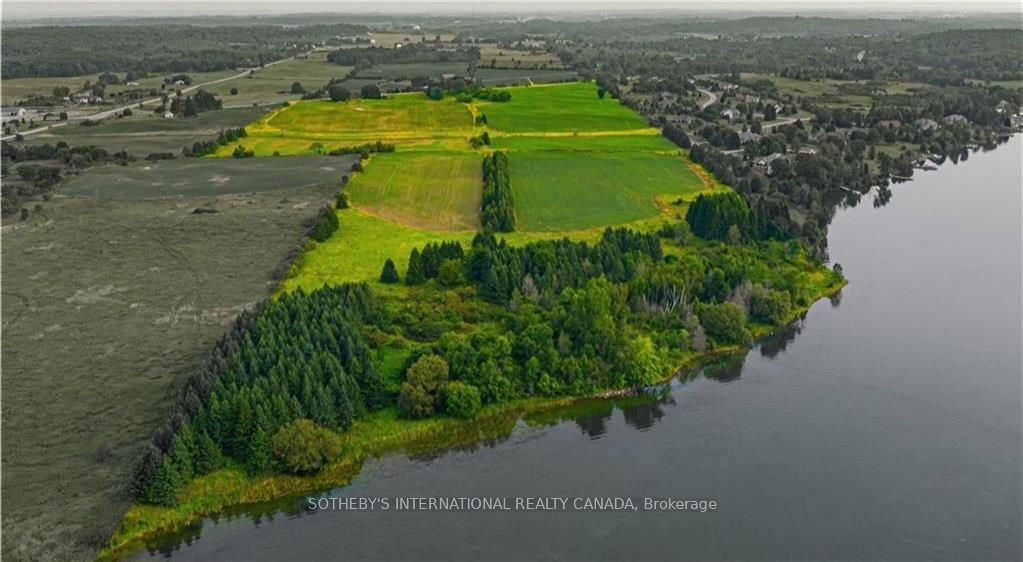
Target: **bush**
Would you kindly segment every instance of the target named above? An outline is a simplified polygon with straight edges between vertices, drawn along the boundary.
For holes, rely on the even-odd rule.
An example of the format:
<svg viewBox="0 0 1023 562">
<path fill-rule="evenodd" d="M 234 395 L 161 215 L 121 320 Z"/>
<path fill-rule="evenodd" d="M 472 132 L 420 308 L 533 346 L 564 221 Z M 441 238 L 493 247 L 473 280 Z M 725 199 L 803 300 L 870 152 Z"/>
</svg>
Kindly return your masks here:
<svg viewBox="0 0 1023 562">
<path fill-rule="evenodd" d="M 361 87 L 360 93 L 362 98 L 369 99 L 379 99 L 381 96 L 381 92 L 379 88 L 376 84 L 367 84 Z"/>
<path fill-rule="evenodd" d="M 708 334 L 715 338 L 717 342 L 722 343 L 745 344 L 749 339 L 749 335 L 745 327 L 745 312 L 731 301 L 719 304 L 708 304 L 701 306 L 699 314 L 701 323 Z"/>
<path fill-rule="evenodd" d="M 337 102 L 341 102 L 346 101 L 351 98 L 351 93 L 348 89 L 341 86 L 336 85 L 329 88 L 328 94 L 331 100 Z"/>
<path fill-rule="evenodd" d="M 481 396 L 478 388 L 472 385 L 457 381 L 448 383 L 445 387 L 445 409 L 448 414 L 452 416 L 467 419 L 474 417 L 481 408 Z"/>
<path fill-rule="evenodd" d="M 434 414 L 439 404 L 441 397 L 441 391 L 448 379 L 449 369 L 447 362 L 442 358 L 436 355 L 429 354 L 421 357 L 407 369 L 406 380 L 401 386 L 398 401 L 399 412 L 405 417 L 416 418 L 426 417 Z"/>
<path fill-rule="evenodd" d="M 341 453 L 341 441 L 339 436 L 307 419 L 299 419 L 282 427 L 272 438 L 272 450 L 290 472 L 295 473 L 308 473 L 318 471 Z"/>
<path fill-rule="evenodd" d="M 460 260 L 452 259 L 447 259 L 441 262 L 436 279 L 439 284 L 445 287 L 452 287 L 463 284 L 465 281 L 463 274 L 463 268 Z"/>
<path fill-rule="evenodd" d="M 319 242 L 325 242 L 339 227 L 339 221 L 335 212 L 330 209 L 324 209 L 321 213 L 320 220 L 310 233 L 310 237 Z"/>
</svg>

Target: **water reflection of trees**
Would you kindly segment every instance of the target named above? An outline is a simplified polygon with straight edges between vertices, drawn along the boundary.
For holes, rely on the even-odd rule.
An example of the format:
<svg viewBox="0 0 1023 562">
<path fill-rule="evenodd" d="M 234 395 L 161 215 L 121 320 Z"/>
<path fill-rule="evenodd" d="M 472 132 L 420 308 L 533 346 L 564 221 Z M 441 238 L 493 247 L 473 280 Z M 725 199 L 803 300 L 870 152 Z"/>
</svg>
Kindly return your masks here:
<svg viewBox="0 0 1023 562">
<path fill-rule="evenodd" d="M 746 358 L 748 354 L 743 353 L 732 355 L 708 365 L 703 368 L 702 374 L 705 378 L 722 383 L 728 383 L 736 381 L 740 379 Z"/>
<path fill-rule="evenodd" d="M 786 350 L 789 344 L 794 341 L 803 329 L 803 318 L 800 319 L 788 325 L 781 330 L 762 339 L 759 345 L 761 355 L 767 358 L 774 358 L 782 352 Z"/>
</svg>

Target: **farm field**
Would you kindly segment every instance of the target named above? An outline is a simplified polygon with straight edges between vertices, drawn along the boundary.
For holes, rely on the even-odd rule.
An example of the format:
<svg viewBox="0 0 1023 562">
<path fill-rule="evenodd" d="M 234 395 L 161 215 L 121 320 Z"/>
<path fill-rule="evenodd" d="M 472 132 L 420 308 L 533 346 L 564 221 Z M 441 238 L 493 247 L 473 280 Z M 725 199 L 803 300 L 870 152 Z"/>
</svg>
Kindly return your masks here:
<svg viewBox="0 0 1023 562">
<path fill-rule="evenodd" d="M 265 109 L 249 107 L 205 112 L 189 118 L 166 119 L 145 113 L 137 113 L 133 117 L 108 119 L 92 126 L 72 124 L 26 137 L 24 144 L 41 145 L 64 141 L 73 146 L 86 145 L 95 145 L 112 152 L 124 150 L 133 155 L 143 157 L 154 152 L 171 152 L 178 153 L 183 146 L 192 145 L 195 141 L 216 136 L 221 129 L 242 126 L 266 113 Z"/>
<path fill-rule="evenodd" d="M 399 223 L 437 230 L 471 230 L 479 227 L 481 160 L 479 156 L 470 152 L 411 152 L 375 155 L 367 165 L 364 172 L 354 177 L 349 188 L 352 202 L 368 212 Z"/>
<path fill-rule="evenodd" d="M 335 78 L 342 78 L 350 72 L 351 68 L 338 65 L 326 61 L 326 52 L 319 51 L 308 54 L 306 58 L 298 58 L 255 70 L 250 76 L 213 85 L 206 89 L 215 94 L 223 101 L 225 108 L 256 105 L 271 105 L 300 98 L 302 94 L 293 94 L 290 90 L 294 82 L 300 82 L 307 91 L 315 90 Z M 237 88 L 237 94 L 230 93 L 233 88 Z"/>
<path fill-rule="evenodd" d="M 521 85 L 562 82 L 577 79 L 578 75 L 575 71 L 568 69 L 494 68 L 479 68 L 476 75 L 483 85 L 490 86 Z"/>
<path fill-rule="evenodd" d="M 439 79 L 445 74 L 452 74 L 459 77 L 466 76 L 469 63 L 456 61 L 443 63 L 410 63 L 388 64 L 378 64 L 357 73 L 356 77 L 362 79 L 368 78 L 394 80 L 408 80 L 418 77 L 425 77 Z"/>
<path fill-rule="evenodd" d="M 332 157 L 318 156 L 272 159 L 210 159 L 180 158 L 169 160 L 137 162 L 128 166 L 108 165 L 85 170 L 79 176 L 69 179 L 61 188 L 63 194 L 91 197 L 99 200 L 118 199 L 143 199 L 157 197 L 213 196 L 271 191 L 294 190 L 319 186 L 336 186 L 356 159 L 354 155 Z"/>
<path fill-rule="evenodd" d="M 92 560 L 131 502 L 127 490 L 139 451 L 169 416 L 185 378 L 201 365 L 210 348 L 240 311 L 271 294 L 282 261 L 301 239 L 320 207 L 332 198 L 337 186 L 293 188 L 283 181 L 280 190 L 218 196 L 212 193 L 142 200 L 106 200 L 56 194 L 42 212 L 25 221 L 4 225 L 2 267 L 4 294 L 2 351 L 5 369 L 3 423 L 6 433 L 3 441 L 4 559 L 25 560 Z M 198 206 L 215 208 L 218 213 L 192 214 Z"/>
<path fill-rule="evenodd" d="M 626 223 L 658 214 L 655 198 L 660 195 L 685 195 L 702 191 L 705 187 L 698 177 L 676 156 L 642 153 L 589 154 L 582 157 L 574 153 L 556 152 L 515 154 L 510 160 L 517 217 L 522 228 L 528 231 L 559 231 Z"/>
<path fill-rule="evenodd" d="M 649 128 L 647 124 L 639 115 L 609 96 L 599 99 L 594 84 L 583 82 L 510 89 L 513 97 L 511 103 L 479 102 L 479 110 L 487 115 L 490 129 L 504 133 L 560 133 L 626 131 Z"/>
<path fill-rule="evenodd" d="M 681 212 L 697 193 L 718 187 L 643 119 L 609 96 L 599 97 L 594 83 L 579 83 L 507 88 L 512 100 L 505 102 L 475 101 L 468 105 L 449 98 L 435 102 L 420 94 L 394 95 L 381 100 L 319 101 L 300 102 L 277 110 L 247 126 L 249 136 L 238 142 L 258 156 L 300 154 L 384 140 L 395 145 L 395 152 L 373 154 L 346 187 L 350 208 L 337 211 L 340 231 L 305 254 L 283 287 L 312 289 L 328 282 L 355 281 L 377 282 L 383 262 L 390 257 L 403 275 L 411 248 L 433 241 L 453 240 L 468 243 L 479 228 L 483 155 L 492 150 L 504 150 L 509 154 L 511 188 L 517 222 L 516 232 L 499 234 L 512 244 L 559 237 L 594 241 L 607 226 L 628 224 L 641 229 L 655 228 Z M 491 146 L 475 151 L 467 141 L 485 130 L 490 134 Z M 473 126 L 473 115 L 486 114 L 487 125 Z M 224 146 L 216 156 L 230 155 L 235 146 Z"/>
</svg>

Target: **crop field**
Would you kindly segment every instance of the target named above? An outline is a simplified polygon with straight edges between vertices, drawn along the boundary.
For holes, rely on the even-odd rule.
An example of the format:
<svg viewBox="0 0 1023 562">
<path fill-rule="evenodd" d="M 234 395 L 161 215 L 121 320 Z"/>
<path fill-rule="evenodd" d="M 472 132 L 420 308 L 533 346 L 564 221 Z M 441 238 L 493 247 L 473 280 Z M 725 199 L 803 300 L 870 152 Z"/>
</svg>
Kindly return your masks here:
<svg viewBox="0 0 1023 562">
<path fill-rule="evenodd" d="M 197 367 L 237 313 L 268 295 L 275 286 L 274 275 L 285 256 L 297 244 L 321 206 L 331 199 L 337 187 L 294 188 L 282 182 L 279 191 L 219 196 L 212 193 L 144 200 L 111 200 L 57 196 L 29 220 L 4 225 L 2 262 L 4 387 L 3 494 L 4 559 L 29 560 L 92 560 L 131 502 L 127 490 L 138 451 L 167 419 L 183 380 Z M 216 213 L 194 214 L 191 209 L 202 206 L 217 209 Z"/>
<path fill-rule="evenodd" d="M 239 141 L 258 156 L 300 154 L 382 140 L 396 145 L 396 152 L 374 154 L 353 177 L 347 189 L 351 208 L 337 211 L 341 226 L 337 234 L 305 254 L 284 287 L 314 288 L 330 281 L 377 281 L 384 259 L 394 259 L 402 275 L 411 249 L 431 241 L 452 240 L 468 242 L 479 228 L 482 156 L 489 150 L 506 150 L 509 155 L 511 182 L 517 224 L 515 232 L 502 234 L 511 244 L 561 237 L 593 241 L 606 226 L 629 224 L 642 229 L 655 228 L 684 210 L 684 205 L 702 191 L 716 188 L 679 150 L 628 108 L 609 96 L 599 97 L 593 83 L 564 84 L 507 88 L 512 100 L 505 102 L 476 101 L 466 105 L 449 98 L 437 103 L 420 94 L 393 95 L 382 100 L 319 101 L 301 102 L 277 110 L 247 127 L 250 136 Z M 474 151 L 468 140 L 485 130 L 491 135 L 492 147 Z M 471 116 L 484 113 L 489 124 L 474 127 Z M 217 152 L 223 157 L 234 150 L 230 145 Z M 289 158 L 263 159 L 283 162 Z"/>
<path fill-rule="evenodd" d="M 413 142 L 453 136 L 466 139 L 470 136 L 474 120 L 466 105 L 450 99 L 434 102 L 416 94 L 401 94 L 378 100 L 365 100 L 357 99 L 342 103 L 327 101 L 302 101 L 274 111 L 255 123 L 246 126 L 249 136 L 238 143 L 256 152 L 257 156 L 267 156 L 277 152 L 282 155 L 310 153 L 382 140 L 390 143 Z M 228 145 L 218 150 L 218 155 L 229 156 L 237 145 Z"/>
<path fill-rule="evenodd" d="M 425 77 L 439 79 L 445 74 L 452 74 L 459 77 L 467 75 L 468 63 L 458 61 L 442 63 L 412 63 L 390 64 L 378 64 L 358 72 L 357 77 L 393 80 L 409 80 L 416 77 Z"/>
<path fill-rule="evenodd" d="M 678 157 L 647 153 L 579 154 L 562 152 L 519 153 L 510 158 L 516 213 L 522 229 L 532 231 L 551 231 L 581 229 L 595 226 L 625 223 L 655 215 L 659 211 L 654 199 L 660 195 L 683 195 L 704 190 L 704 184 Z"/>
<path fill-rule="evenodd" d="M 595 87 L 592 83 L 574 82 L 572 83 L 511 89 L 512 101 L 507 103 L 489 102 L 479 102 L 479 110 L 487 115 L 489 126 L 493 130 L 504 133 L 556 133 L 624 131 L 649 128 L 647 124 L 639 115 L 609 96 L 602 99 L 597 97 Z"/>
<path fill-rule="evenodd" d="M 476 75 L 483 85 L 490 86 L 521 85 L 553 83 L 558 82 L 564 82 L 577 79 L 578 75 L 575 71 L 567 69 L 493 68 L 479 68 Z"/>
<path fill-rule="evenodd" d="M 470 230 L 478 228 L 481 191 L 481 157 L 470 152 L 411 152 L 375 155 L 366 166 L 365 172 L 355 176 L 349 187 L 352 202 L 368 212 L 402 224 L 437 230 Z"/>
<path fill-rule="evenodd" d="M 518 67 L 537 68 L 562 68 L 562 63 L 556 54 L 551 53 L 542 48 L 534 51 L 505 48 L 490 44 L 482 44 L 480 48 L 480 66 L 493 66 L 497 68 L 514 68 Z"/>
<path fill-rule="evenodd" d="M 61 193 L 89 197 L 101 200 L 114 199 L 143 199 L 157 197 L 218 196 L 234 194 L 303 189 L 309 187 L 338 185 L 357 157 L 352 155 L 338 157 L 318 156 L 272 159 L 208 159 L 182 158 L 151 162 L 145 161 L 126 166 L 109 165 L 88 169 L 63 184 Z"/>
<path fill-rule="evenodd" d="M 314 90 L 324 85 L 332 79 L 344 77 L 352 69 L 326 61 L 326 52 L 315 52 L 302 59 L 294 59 L 256 70 L 249 76 L 212 85 L 206 89 L 217 95 L 223 102 L 226 107 L 236 107 L 256 105 L 271 105 L 300 98 L 302 94 L 295 94 L 290 91 L 292 84 L 297 81 L 307 90 Z M 237 88 L 237 94 L 231 94 L 232 88 Z"/>
<path fill-rule="evenodd" d="M 169 119 L 151 116 L 148 112 L 139 112 L 133 117 L 108 119 L 92 126 L 85 126 L 75 123 L 26 137 L 25 144 L 53 144 L 62 140 L 73 146 L 95 145 L 112 152 L 124 150 L 136 156 L 143 157 L 154 152 L 179 152 L 183 146 L 192 144 L 196 141 L 212 138 L 222 129 L 242 126 L 266 113 L 265 109 L 247 108 L 204 112 L 193 117 Z"/>
<path fill-rule="evenodd" d="M 550 135 L 538 136 L 493 136 L 493 147 L 497 150 L 506 150 L 510 152 L 527 151 L 599 152 L 665 152 L 676 153 L 678 148 L 662 136 L 653 128 L 642 134 L 620 135 L 574 135 L 554 136 Z"/>
</svg>

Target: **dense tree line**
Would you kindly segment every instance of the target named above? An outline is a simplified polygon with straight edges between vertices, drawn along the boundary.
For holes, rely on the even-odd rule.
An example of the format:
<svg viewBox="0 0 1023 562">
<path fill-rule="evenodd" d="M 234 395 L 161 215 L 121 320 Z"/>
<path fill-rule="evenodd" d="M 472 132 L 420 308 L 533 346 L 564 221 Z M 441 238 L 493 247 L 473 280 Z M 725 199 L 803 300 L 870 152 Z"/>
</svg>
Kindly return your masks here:
<svg viewBox="0 0 1023 562">
<path fill-rule="evenodd" d="M 264 25 L 208 25 L 143 23 L 135 25 L 41 26 L 11 29 L 5 35 L 2 71 L 5 79 L 44 76 L 70 76 L 109 72 L 157 73 L 162 72 L 206 72 L 244 67 L 255 67 L 299 53 L 338 35 L 366 32 L 365 26 L 345 24 L 290 26 Z"/>
<path fill-rule="evenodd" d="M 191 146 L 185 146 L 182 153 L 186 156 L 199 157 L 209 155 L 215 153 L 220 146 L 224 146 L 235 142 L 240 139 L 247 137 L 247 130 L 243 127 L 237 127 L 219 131 L 216 139 L 212 141 L 197 141 Z"/>
<path fill-rule="evenodd" d="M 268 302 L 260 311 L 245 315 L 217 347 L 204 372 L 194 378 L 185 390 L 180 408 L 140 462 L 137 482 L 141 501 L 173 506 L 182 487 L 195 476 L 213 471 L 229 459 L 256 474 L 280 468 L 299 471 L 308 466 L 291 447 L 299 436 L 317 430 L 291 424 L 306 419 L 317 427 L 337 431 L 347 429 L 358 416 L 385 403 L 382 386 L 359 326 L 378 317 L 378 306 L 367 285 L 328 286 L 309 294 L 301 292 L 286 293 Z M 316 440 L 329 449 L 328 437 Z"/>
<path fill-rule="evenodd" d="M 357 145 L 339 148 L 331 150 L 328 154 L 332 156 L 336 156 L 354 154 L 359 154 L 364 158 L 368 158 L 369 154 L 374 153 L 389 153 L 395 151 L 395 145 L 382 142 L 378 140 L 374 143 L 366 143 L 361 145 Z"/>
<path fill-rule="evenodd" d="M 507 154 L 503 152 L 496 152 L 483 158 L 483 187 L 481 207 L 481 222 L 485 232 L 512 232 L 515 228 L 515 215 L 510 180 L 509 166 Z"/>
<path fill-rule="evenodd" d="M 479 48 L 471 48 L 452 50 L 440 50 L 431 45 L 420 43 L 410 43 L 399 49 L 380 46 L 374 46 L 363 48 L 343 48 L 332 52 L 327 55 L 327 61 L 344 66 L 354 66 L 357 72 L 379 64 L 426 63 L 472 61 L 479 60 Z"/>
</svg>

